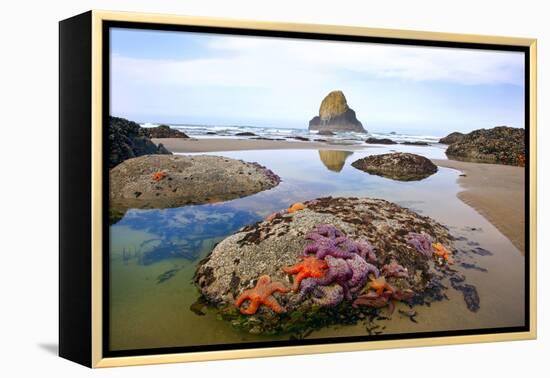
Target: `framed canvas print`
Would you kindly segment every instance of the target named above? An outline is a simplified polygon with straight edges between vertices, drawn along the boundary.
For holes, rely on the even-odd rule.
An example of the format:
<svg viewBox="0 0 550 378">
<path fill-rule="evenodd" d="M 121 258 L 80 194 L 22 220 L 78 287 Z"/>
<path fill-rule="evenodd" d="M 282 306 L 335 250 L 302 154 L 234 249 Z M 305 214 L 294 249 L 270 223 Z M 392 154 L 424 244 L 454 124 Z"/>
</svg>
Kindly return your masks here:
<svg viewBox="0 0 550 378">
<path fill-rule="evenodd" d="M 536 40 L 530 39 L 303 24 L 269 23 L 175 16 L 92 11 L 60 22 L 60 356 L 87 366 L 99 367 L 367 349 L 527 339 L 536 337 Z"/>
</svg>

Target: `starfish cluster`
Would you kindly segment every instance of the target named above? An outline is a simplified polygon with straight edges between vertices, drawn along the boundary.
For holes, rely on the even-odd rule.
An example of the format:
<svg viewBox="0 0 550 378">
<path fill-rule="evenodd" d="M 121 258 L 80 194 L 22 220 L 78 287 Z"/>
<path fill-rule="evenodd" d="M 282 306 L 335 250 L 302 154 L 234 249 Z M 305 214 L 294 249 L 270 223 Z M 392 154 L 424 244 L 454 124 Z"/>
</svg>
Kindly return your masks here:
<svg viewBox="0 0 550 378">
<path fill-rule="evenodd" d="M 311 298 L 312 302 L 320 306 L 327 307 L 336 306 L 345 300 L 352 302 L 354 306 L 364 305 L 377 308 L 388 306 L 393 309 L 393 300 L 409 300 L 415 293 L 410 289 L 398 290 L 386 281 L 386 277 L 404 278 L 408 277 L 407 269 L 393 261 L 379 269 L 374 264 L 377 260 L 374 247 L 364 240 L 356 241 L 347 236 L 335 227 L 324 223 L 304 237 L 311 242 L 304 247 L 303 254 L 295 265 L 284 267 L 283 272 L 295 276 L 292 289 L 296 294 L 295 300 L 301 301 Z M 287 312 L 277 301 L 273 294 L 277 292 L 286 293 L 292 290 L 279 282 L 273 282 L 269 276 L 264 275 L 259 278 L 255 287 L 242 292 L 235 302 L 241 313 L 248 315 L 256 313 L 260 306 L 265 305 L 276 313 Z M 432 252 L 432 241 L 427 234 L 413 234 L 410 239 L 417 245 L 424 247 L 425 242 L 429 240 L 429 252 L 444 257 L 446 249 L 441 245 L 434 245 L 434 251 Z M 245 302 L 249 302 L 246 308 L 241 307 Z"/>
<path fill-rule="evenodd" d="M 371 263 L 377 260 L 372 246 L 366 241 L 356 241 L 350 238 L 333 226 L 325 224 L 317 227 L 314 231 L 307 234 L 305 238 L 311 241 L 303 250 L 302 262 L 293 266 L 283 269 L 290 274 L 297 274 L 294 283 L 294 290 L 298 292 L 297 298 L 300 302 L 310 296 L 313 302 L 323 306 L 335 306 L 345 299 L 351 301 L 354 294 L 364 287 L 370 274 L 377 278 L 380 273 L 377 267 Z"/>
</svg>

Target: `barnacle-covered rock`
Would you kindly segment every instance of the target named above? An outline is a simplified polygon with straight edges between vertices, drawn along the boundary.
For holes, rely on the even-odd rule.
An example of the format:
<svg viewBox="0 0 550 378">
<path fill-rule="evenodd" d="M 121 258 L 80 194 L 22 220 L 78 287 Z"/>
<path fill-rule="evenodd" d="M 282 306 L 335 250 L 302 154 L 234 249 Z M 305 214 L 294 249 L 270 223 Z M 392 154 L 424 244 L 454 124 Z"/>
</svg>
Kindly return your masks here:
<svg viewBox="0 0 550 378">
<path fill-rule="evenodd" d="M 369 277 L 376 280 L 381 274 L 380 269 L 384 267 L 395 274 L 388 274 L 387 283 L 393 288 L 391 293 L 384 294 L 386 303 L 392 300 L 410 299 L 412 293 L 421 294 L 425 288 L 431 287 L 431 280 L 434 275 L 433 261 L 417 251 L 407 240 L 408 233 L 429 234 L 434 241 L 444 244 L 453 254 L 453 239 L 446 227 L 429 218 L 385 200 L 366 198 L 337 198 L 327 197 L 304 202 L 304 209 L 293 213 L 282 212 L 252 225 L 246 226 L 219 243 L 210 254 L 199 264 L 194 279 L 205 301 L 218 308 L 225 318 L 246 329 L 254 326 L 255 332 L 270 333 L 288 330 L 302 322 L 316 321 L 323 325 L 328 319 L 320 321 L 318 317 L 344 305 L 346 315 L 354 316 L 361 311 L 370 311 L 370 307 L 362 305 L 357 308 L 352 307 L 353 300 L 367 294 Z M 283 283 L 288 288 L 294 286 L 298 291 L 273 294 L 278 303 L 287 310 L 285 314 L 276 314 L 267 307 L 261 307 L 251 318 L 242 318 L 235 307 L 235 300 L 245 291 L 255 287 L 258 278 L 267 274 L 275 281 Z M 303 271 L 301 263 L 305 259 L 317 260 L 316 276 L 300 276 L 300 282 L 296 282 L 295 271 Z M 328 266 L 326 270 L 320 260 L 324 260 Z"/>
<path fill-rule="evenodd" d="M 351 164 L 355 168 L 371 174 L 377 175 L 396 180 L 407 181 L 421 180 L 437 172 L 437 166 L 433 164 L 430 160 L 422 156 L 410 153 L 386 153 L 388 154 L 373 155 L 357 160 Z"/>
<path fill-rule="evenodd" d="M 218 156 L 200 155 L 194 156 L 160 155 L 147 155 L 126 160 L 111 170 L 109 175 L 110 209 L 124 211 L 129 208 L 171 208 L 191 204 L 199 204 L 239 198 L 272 188 L 279 184 L 280 178 L 270 170 L 254 162 L 249 162 Z"/>
</svg>

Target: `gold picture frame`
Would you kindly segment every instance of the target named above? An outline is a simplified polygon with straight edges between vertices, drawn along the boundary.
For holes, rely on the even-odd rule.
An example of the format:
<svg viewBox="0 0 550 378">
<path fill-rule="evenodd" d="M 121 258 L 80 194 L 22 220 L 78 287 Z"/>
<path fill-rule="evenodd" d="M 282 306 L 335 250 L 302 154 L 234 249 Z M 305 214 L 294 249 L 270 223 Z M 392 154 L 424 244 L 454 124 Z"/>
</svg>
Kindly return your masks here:
<svg viewBox="0 0 550 378">
<path fill-rule="evenodd" d="M 88 213 L 80 215 L 88 219 L 88 223 L 76 224 L 68 218 L 61 220 L 60 245 L 60 355 L 90 367 L 106 367 L 288 355 L 458 344 L 535 339 L 537 334 L 536 262 L 537 198 L 537 136 L 536 132 L 537 96 L 537 39 L 417 31 L 329 25 L 282 23 L 138 13 L 93 10 L 60 23 L 60 77 L 61 179 L 61 219 L 85 194 L 73 192 L 68 183 L 68 171 L 78 166 L 83 168 L 87 178 L 79 184 L 89 189 Z M 335 36 L 350 36 L 430 42 L 446 42 L 486 45 L 517 46 L 525 48 L 529 55 L 528 101 L 529 125 L 529 219 L 525 219 L 529 226 L 528 277 L 529 326 L 527 331 L 483 334 L 326 344 L 224 350 L 111 357 L 105 357 L 103 351 L 103 278 L 104 272 L 103 251 L 104 209 L 102 203 L 106 186 L 103 168 L 103 127 L 105 102 L 103 96 L 105 81 L 103 67 L 105 56 L 104 35 L 106 22 L 126 22 L 146 24 L 178 25 L 295 33 L 329 34 Z M 71 163 L 64 163 L 72 151 L 64 147 L 64 133 L 73 121 L 89 121 L 89 125 L 79 125 L 83 143 L 89 143 L 89 156 L 75 156 Z M 89 77 L 81 78 L 86 71 L 67 75 L 68 60 L 72 58 L 83 49 L 88 52 L 79 58 L 89 70 Z M 79 245 L 78 236 L 86 233 L 89 244 L 79 244 L 85 257 L 77 261 L 67 251 Z M 77 96 L 74 91 L 74 82 L 80 83 L 77 92 L 89 93 L 89 97 Z M 76 352 L 78 340 L 85 340 L 89 345 Z M 78 105 L 83 111 L 78 114 L 66 113 Z M 91 291 L 82 293 L 82 298 L 76 300 L 77 290 L 87 289 Z M 73 320 L 89 309 L 89 316 L 79 320 Z M 75 233 L 74 240 L 68 240 L 68 233 Z M 79 300 L 84 307 L 75 309 Z M 72 95 L 62 93 L 73 89 Z M 89 286 L 84 286 L 84 280 L 89 280 Z M 63 164 L 78 164 L 71 167 Z"/>
</svg>

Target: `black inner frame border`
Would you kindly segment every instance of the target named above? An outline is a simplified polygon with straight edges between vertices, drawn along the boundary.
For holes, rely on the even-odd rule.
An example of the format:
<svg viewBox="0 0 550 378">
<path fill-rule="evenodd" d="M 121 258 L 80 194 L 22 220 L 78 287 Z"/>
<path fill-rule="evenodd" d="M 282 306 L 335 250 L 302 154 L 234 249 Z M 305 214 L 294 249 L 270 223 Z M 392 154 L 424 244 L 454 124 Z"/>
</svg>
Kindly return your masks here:
<svg viewBox="0 0 550 378">
<path fill-rule="evenodd" d="M 102 225 L 103 229 L 102 252 L 103 263 L 102 308 L 103 327 L 102 331 L 102 358 L 132 356 L 248 349 L 291 346 L 326 345 L 341 343 L 425 338 L 526 332 L 530 331 L 530 173 L 531 160 L 530 147 L 530 50 L 528 46 L 505 45 L 463 42 L 438 41 L 366 36 L 345 35 L 305 32 L 297 32 L 206 26 L 160 24 L 154 23 L 103 20 L 102 25 L 102 125 L 103 129 L 102 146 L 103 168 L 102 200 L 103 214 Z M 525 322 L 524 326 L 441 331 L 363 336 L 338 337 L 298 340 L 288 340 L 172 347 L 116 350 L 110 350 L 109 344 L 110 330 L 110 277 L 109 254 L 110 238 L 108 217 L 109 205 L 109 169 L 108 165 L 109 147 L 107 128 L 109 123 L 110 106 L 110 28 L 122 28 L 142 30 L 190 32 L 212 34 L 333 41 L 374 43 L 426 47 L 444 47 L 486 50 L 524 52 L 524 117 L 526 158 L 525 165 L 525 231 L 524 314 Z"/>
</svg>

